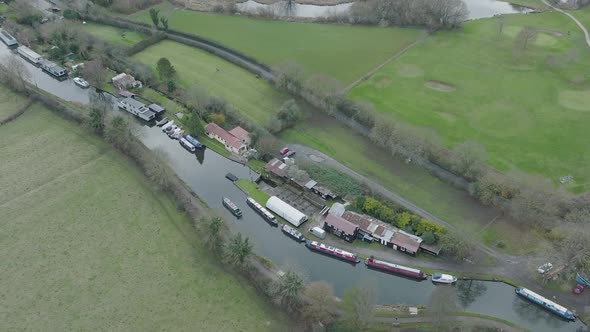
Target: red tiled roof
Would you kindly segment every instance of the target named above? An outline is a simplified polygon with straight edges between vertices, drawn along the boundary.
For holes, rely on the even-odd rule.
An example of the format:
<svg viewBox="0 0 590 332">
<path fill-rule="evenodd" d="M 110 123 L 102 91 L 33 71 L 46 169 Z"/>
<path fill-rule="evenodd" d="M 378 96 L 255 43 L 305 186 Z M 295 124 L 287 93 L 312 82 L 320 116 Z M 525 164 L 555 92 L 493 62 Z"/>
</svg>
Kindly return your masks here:
<svg viewBox="0 0 590 332">
<path fill-rule="evenodd" d="M 205 132 L 213 134 L 219 137 L 225 141 L 226 145 L 233 147 L 236 149 L 240 149 L 240 148 L 243 144 L 242 142 L 225 130 L 216 124 L 214 123 L 210 123 L 205 126 Z"/>
<path fill-rule="evenodd" d="M 265 169 L 269 172 L 273 173 L 278 176 L 280 177 L 284 177 L 286 175 L 287 165 L 275 158 L 269 162 L 265 165 Z"/>
<path fill-rule="evenodd" d="M 335 215 L 329 213 L 326 217 L 324 222 L 346 233 L 347 234 L 354 234 L 358 226 L 342 218 Z"/>
<path fill-rule="evenodd" d="M 230 134 L 242 141 L 247 140 L 249 137 L 250 133 L 241 127 L 239 126 L 236 127 L 229 131 Z"/>
<path fill-rule="evenodd" d="M 400 232 L 395 232 L 392 236 L 390 240 L 391 243 L 400 247 L 404 248 L 409 252 L 414 253 L 418 252 L 420 245 L 420 243 L 413 238 L 407 235 Z"/>
<path fill-rule="evenodd" d="M 379 236 L 383 236 L 384 232 L 385 232 L 385 228 L 383 226 L 379 225 L 378 225 L 374 232 L 375 235 Z"/>
<path fill-rule="evenodd" d="M 345 211 L 341 218 L 343 218 L 359 226 L 359 228 L 367 232 L 370 232 L 369 227 L 371 225 L 371 221 L 366 217 L 363 215 L 356 213 L 352 211 Z"/>
</svg>

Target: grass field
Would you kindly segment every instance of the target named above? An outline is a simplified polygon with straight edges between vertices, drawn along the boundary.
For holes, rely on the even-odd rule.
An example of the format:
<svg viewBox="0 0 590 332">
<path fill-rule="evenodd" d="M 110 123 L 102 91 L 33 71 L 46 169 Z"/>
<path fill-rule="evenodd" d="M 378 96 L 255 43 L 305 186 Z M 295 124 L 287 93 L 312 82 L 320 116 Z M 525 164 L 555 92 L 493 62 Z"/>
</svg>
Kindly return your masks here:
<svg viewBox="0 0 590 332">
<path fill-rule="evenodd" d="M 257 184 L 247 180 L 248 179 L 238 179 L 235 183 L 238 187 L 244 191 L 247 195 L 251 197 L 260 204 L 265 205 L 268 200 L 271 196 L 260 190 L 257 188 Z"/>
<path fill-rule="evenodd" d="M 198 85 L 208 91 L 211 95 L 223 97 L 241 113 L 253 121 L 263 126 L 267 124 L 273 114 L 278 111 L 283 102 L 289 98 L 285 95 L 279 92 L 269 85 L 265 80 L 256 78 L 253 74 L 222 59 L 200 50 L 171 41 L 163 41 L 136 54 L 133 58 L 146 64 L 155 69 L 157 61 L 162 57 L 168 58 L 178 73 L 180 86 L 187 88 Z"/>
<path fill-rule="evenodd" d="M 514 254 L 523 254 L 531 252 L 542 242 L 541 237 L 536 233 L 522 230 L 500 217 L 489 227 L 487 232 L 481 232 L 482 228 L 498 215 L 489 210 L 485 210 L 465 193 L 448 185 L 424 170 L 406 165 L 401 162 L 396 162 L 387 156 L 384 151 L 377 149 L 368 141 L 354 134 L 347 128 L 335 121 L 319 121 L 315 119 L 311 119 L 294 129 L 284 131 L 281 135 L 281 139 L 287 142 L 297 142 L 314 148 L 335 159 L 356 172 L 369 178 L 462 230 L 467 235 L 493 246 L 495 241 L 503 241 L 507 246 L 502 250 Z"/>
<path fill-rule="evenodd" d="M 287 324 L 282 315 L 265 303 L 245 281 L 232 276 L 220 268 L 200 245 L 200 241 L 185 217 L 171 200 L 154 192 L 137 169 L 103 142 L 88 135 L 78 127 L 57 117 L 41 107 L 36 106 L 14 121 L 0 128 L 0 207 L 3 221 L 0 225 L 0 259 L 3 263 L 0 272 L 0 295 L 3 304 L 2 325 L 4 330 L 104 330 L 243 331 L 279 330 Z"/>
<path fill-rule="evenodd" d="M 26 98 L 16 94 L 4 87 L 0 85 L 0 120 L 4 119 L 13 114 L 17 112 L 20 108 L 26 104 Z"/>
<path fill-rule="evenodd" d="M 267 64 L 274 65 L 294 61 L 304 66 L 310 73 L 325 73 L 345 83 L 350 83 L 375 67 L 396 52 L 414 41 L 421 32 L 414 29 L 402 29 L 297 23 L 252 19 L 244 17 L 219 15 L 185 10 L 175 10 L 173 5 L 165 3 L 155 7 L 161 10 L 161 15 L 169 18 L 170 28 L 196 34 L 219 42 L 250 55 Z M 131 16 L 131 18 L 152 24 L 147 9 Z"/>
<path fill-rule="evenodd" d="M 6 12 L 8 8 L 8 5 L 4 3 L 0 3 L 0 14 Z"/>
<path fill-rule="evenodd" d="M 463 32 L 445 32 L 437 33 L 384 68 L 350 92 L 349 96 L 355 99 L 371 101 L 379 111 L 388 114 L 394 119 L 405 121 L 415 125 L 433 128 L 442 137 L 445 144 L 450 147 L 467 140 L 481 142 L 487 149 L 489 163 L 501 171 L 516 169 L 535 174 L 540 174 L 555 181 L 561 176 L 573 175 L 575 180 L 568 188 L 576 193 L 590 189 L 590 155 L 588 149 L 590 138 L 587 132 L 590 121 L 590 82 L 584 73 L 590 65 L 587 48 L 578 29 L 570 19 L 559 13 L 549 12 L 541 14 L 507 15 L 504 19 L 505 23 L 501 35 L 497 18 L 466 23 Z M 524 25 L 544 29 L 535 40 L 530 42 L 527 50 L 519 55 L 514 52 L 515 39 Z"/>
<path fill-rule="evenodd" d="M 119 44 L 129 46 L 133 45 L 144 39 L 144 35 L 140 33 L 134 31 L 116 28 L 111 26 L 92 23 L 88 23 L 80 26 L 80 28 L 85 31 L 98 38 L 114 44 Z"/>
</svg>

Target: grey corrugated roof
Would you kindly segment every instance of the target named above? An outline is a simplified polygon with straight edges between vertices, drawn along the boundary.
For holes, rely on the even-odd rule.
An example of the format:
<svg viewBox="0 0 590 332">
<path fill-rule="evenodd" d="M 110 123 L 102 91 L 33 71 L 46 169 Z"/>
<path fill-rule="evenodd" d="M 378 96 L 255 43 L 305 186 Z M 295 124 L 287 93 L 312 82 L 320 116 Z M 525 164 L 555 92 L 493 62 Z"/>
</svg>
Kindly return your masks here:
<svg viewBox="0 0 590 332">
<path fill-rule="evenodd" d="M 124 99 L 123 98 L 122 102 L 126 103 L 132 106 L 137 108 L 144 107 L 146 105 L 132 98 L 128 97 Z"/>
<path fill-rule="evenodd" d="M 165 111 L 165 108 L 157 104 L 153 103 L 147 107 L 153 111 L 157 112 L 157 113 Z"/>
</svg>

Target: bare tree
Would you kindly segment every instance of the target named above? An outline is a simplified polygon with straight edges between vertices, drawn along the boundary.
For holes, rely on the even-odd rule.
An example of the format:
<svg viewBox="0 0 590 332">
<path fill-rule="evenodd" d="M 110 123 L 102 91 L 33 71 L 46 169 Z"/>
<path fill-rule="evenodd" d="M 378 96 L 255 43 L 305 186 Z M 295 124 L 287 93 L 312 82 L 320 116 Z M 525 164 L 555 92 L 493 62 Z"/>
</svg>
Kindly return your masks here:
<svg viewBox="0 0 590 332">
<path fill-rule="evenodd" d="M 566 278 L 571 278 L 577 271 L 590 271 L 590 236 L 588 236 L 588 230 L 580 226 L 566 230 L 564 238 L 555 245 L 554 249 L 550 252 L 550 256 L 554 259 L 557 264 L 565 266 L 562 272 L 562 276 Z"/>
<path fill-rule="evenodd" d="M 275 74 L 275 83 L 278 88 L 293 92 L 294 93 L 299 93 L 303 86 L 303 79 L 305 75 L 305 71 L 302 66 L 294 62 L 291 61 L 284 64 L 277 66 L 272 69 Z"/>
<path fill-rule="evenodd" d="M 10 54 L 5 56 L 1 62 L 4 65 L 0 65 L 0 78 L 6 83 L 11 85 L 16 88 L 20 91 L 26 91 L 26 86 L 27 82 L 32 78 L 31 74 L 24 64 L 15 54 Z"/>
<path fill-rule="evenodd" d="M 173 172 L 168 166 L 166 162 L 168 158 L 166 151 L 159 149 L 154 149 L 152 155 L 152 157 L 146 167 L 146 174 L 151 181 L 156 185 L 158 189 L 165 191 L 169 190 L 171 185 L 170 180 L 172 178 Z"/>
<path fill-rule="evenodd" d="M 85 64 L 82 72 L 85 79 L 93 86 L 99 88 L 105 83 L 106 79 L 107 71 L 101 59 L 97 59 L 88 62 Z"/>
<path fill-rule="evenodd" d="M 550 226 L 558 219 L 567 194 L 557 188 L 547 179 L 538 177 L 534 177 L 524 174 L 513 172 L 512 177 L 519 180 L 521 184 L 518 194 L 511 200 L 510 213 L 517 221 L 531 225 L 535 225 Z"/>
<path fill-rule="evenodd" d="M 453 148 L 453 158 L 451 167 L 453 171 L 466 177 L 472 179 L 478 177 L 481 173 L 486 160 L 486 154 L 485 147 L 478 143 L 473 141 L 467 141 L 460 144 Z"/>
<path fill-rule="evenodd" d="M 450 331 L 447 317 L 455 311 L 457 310 L 457 297 L 455 288 L 447 286 L 440 286 L 435 288 L 431 296 L 428 308 L 428 313 L 432 319 L 433 331 Z"/>
<path fill-rule="evenodd" d="M 346 290 L 343 296 L 343 308 L 344 312 L 342 319 L 344 324 L 351 329 L 356 330 L 361 330 L 365 329 L 373 316 L 373 310 L 376 299 L 376 293 L 374 287 L 366 285 Z"/>
<path fill-rule="evenodd" d="M 302 314 L 306 322 L 311 325 L 318 323 L 322 323 L 322 325 L 328 325 L 335 320 L 336 312 L 335 313 L 336 304 L 333 287 L 325 282 L 322 281 L 318 282 L 311 282 L 306 288 L 304 292 L 304 297 L 306 304 L 302 310 Z"/>
<path fill-rule="evenodd" d="M 530 26 L 524 26 L 518 34 L 515 39 L 514 44 L 514 48 L 513 50 L 515 55 L 521 55 L 527 50 L 530 43 L 535 41 L 537 37 L 538 33 L 538 29 Z"/>
</svg>

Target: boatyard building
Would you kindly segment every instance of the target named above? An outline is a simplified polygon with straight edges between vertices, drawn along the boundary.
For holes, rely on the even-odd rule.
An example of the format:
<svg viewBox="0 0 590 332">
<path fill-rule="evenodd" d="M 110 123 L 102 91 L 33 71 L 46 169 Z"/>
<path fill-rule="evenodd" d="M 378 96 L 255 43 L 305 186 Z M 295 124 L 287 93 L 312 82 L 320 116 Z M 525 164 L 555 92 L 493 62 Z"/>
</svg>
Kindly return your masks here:
<svg viewBox="0 0 590 332">
<path fill-rule="evenodd" d="M 324 230 L 333 234 L 349 242 L 353 242 L 356 238 L 358 233 L 358 226 L 340 217 L 333 214 L 328 213 L 324 221 Z"/>
</svg>

